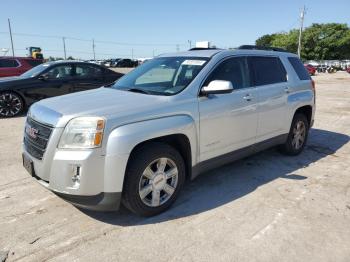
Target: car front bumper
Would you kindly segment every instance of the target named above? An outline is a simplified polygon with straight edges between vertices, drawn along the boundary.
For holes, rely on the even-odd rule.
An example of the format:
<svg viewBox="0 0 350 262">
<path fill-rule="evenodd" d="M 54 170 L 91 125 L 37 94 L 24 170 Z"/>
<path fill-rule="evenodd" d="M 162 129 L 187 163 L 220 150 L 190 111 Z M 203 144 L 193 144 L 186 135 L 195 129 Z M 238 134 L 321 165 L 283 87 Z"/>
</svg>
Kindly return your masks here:
<svg viewBox="0 0 350 262">
<path fill-rule="evenodd" d="M 119 209 L 122 194 L 116 185 L 111 191 L 111 187 L 105 186 L 105 177 L 104 166 L 106 158 L 93 151 L 87 152 L 72 152 L 74 151 L 60 152 L 56 151 L 50 165 L 44 168 L 43 163 L 45 160 L 39 160 L 33 157 L 23 148 L 23 165 L 25 159 L 31 163 L 32 167 L 28 169 L 28 162 L 26 169 L 40 184 L 71 204 L 86 209 L 98 211 L 115 211 Z M 74 181 L 73 177 L 76 172 L 75 166 L 80 168 L 80 177 L 78 182 Z"/>
</svg>

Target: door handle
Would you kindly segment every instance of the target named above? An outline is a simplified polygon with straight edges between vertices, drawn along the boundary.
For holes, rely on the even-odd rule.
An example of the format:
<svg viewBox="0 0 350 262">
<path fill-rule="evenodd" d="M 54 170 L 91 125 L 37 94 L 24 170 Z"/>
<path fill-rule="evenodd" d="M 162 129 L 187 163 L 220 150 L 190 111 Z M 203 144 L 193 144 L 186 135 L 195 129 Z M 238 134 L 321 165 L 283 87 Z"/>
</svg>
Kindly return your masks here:
<svg viewBox="0 0 350 262">
<path fill-rule="evenodd" d="M 284 91 L 288 94 L 289 92 L 290 94 L 290 88 L 289 87 L 285 87 Z"/>
<path fill-rule="evenodd" d="M 251 94 L 247 94 L 242 98 L 245 99 L 247 101 L 251 101 L 252 99 L 252 95 Z"/>
</svg>

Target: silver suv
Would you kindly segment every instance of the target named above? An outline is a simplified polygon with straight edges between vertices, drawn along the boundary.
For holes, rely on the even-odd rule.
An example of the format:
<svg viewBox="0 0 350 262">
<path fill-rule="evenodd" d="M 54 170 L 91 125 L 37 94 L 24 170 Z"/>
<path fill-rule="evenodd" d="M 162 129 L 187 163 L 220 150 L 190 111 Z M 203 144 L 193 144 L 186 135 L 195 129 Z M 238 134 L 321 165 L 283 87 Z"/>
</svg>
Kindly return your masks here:
<svg viewBox="0 0 350 262">
<path fill-rule="evenodd" d="M 203 171 L 246 156 L 273 146 L 279 146 L 282 152 L 291 155 L 298 155 L 305 146 L 309 129 L 313 123 L 315 107 L 315 93 L 314 84 L 298 57 L 291 53 L 272 50 L 254 50 L 244 48 L 232 50 L 209 49 L 162 55 L 143 64 L 111 85 L 94 90 L 43 100 L 34 104 L 29 110 L 26 122 L 23 147 L 23 164 L 30 174 L 48 189 L 77 206 L 97 210 L 117 210 L 121 202 L 129 209 L 139 215 L 151 216 L 166 210 L 177 198 L 186 178 L 193 178 Z"/>
</svg>

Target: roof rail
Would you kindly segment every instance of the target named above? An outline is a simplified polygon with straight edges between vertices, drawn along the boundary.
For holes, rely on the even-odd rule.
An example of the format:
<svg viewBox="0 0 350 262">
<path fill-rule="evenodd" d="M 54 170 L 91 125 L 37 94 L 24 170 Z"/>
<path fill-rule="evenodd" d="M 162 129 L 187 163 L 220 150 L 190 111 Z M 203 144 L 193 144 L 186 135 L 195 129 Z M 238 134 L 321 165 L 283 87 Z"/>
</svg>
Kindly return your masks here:
<svg viewBox="0 0 350 262">
<path fill-rule="evenodd" d="M 219 48 L 213 47 L 207 47 L 209 48 L 205 47 L 195 47 L 188 50 L 190 51 L 205 50 L 219 50 Z"/>
<path fill-rule="evenodd" d="M 276 47 L 263 46 L 249 45 L 242 45 L 238 47 L 238 49 L 249 50 L 262 50 L 271 51 L 284 52 L 288 52 L 288 51 L 282 48 Z"/>
</svg>

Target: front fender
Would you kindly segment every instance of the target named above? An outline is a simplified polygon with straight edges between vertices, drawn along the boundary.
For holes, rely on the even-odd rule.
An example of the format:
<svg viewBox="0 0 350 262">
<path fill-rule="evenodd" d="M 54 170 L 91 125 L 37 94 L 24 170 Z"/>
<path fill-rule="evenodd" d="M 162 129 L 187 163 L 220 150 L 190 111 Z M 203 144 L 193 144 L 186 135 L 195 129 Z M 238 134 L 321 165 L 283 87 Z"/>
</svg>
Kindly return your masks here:
<svg viewBox="0 0 350 262">
<path fill-rule="evenodd" d="M 113 192 L 117 186 L 119 192 L 121 192 L 127 163 L 130 154 L 137 145 L 145 141 L 164 136 L 178 134 L 186 135 L 190 142 L 192 159 L 192 167 L 196 164 L 197 160 L 198 142 L 195 122 L 193 118 L 187 115 L 177 115 L 175 116 L 153 119 L 129 124 L 118 127 L 109 134 L 106 146 L 105 180 L 105 189 L 109 188 Z"/>
</svg>

